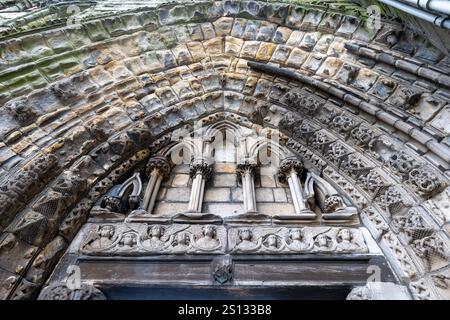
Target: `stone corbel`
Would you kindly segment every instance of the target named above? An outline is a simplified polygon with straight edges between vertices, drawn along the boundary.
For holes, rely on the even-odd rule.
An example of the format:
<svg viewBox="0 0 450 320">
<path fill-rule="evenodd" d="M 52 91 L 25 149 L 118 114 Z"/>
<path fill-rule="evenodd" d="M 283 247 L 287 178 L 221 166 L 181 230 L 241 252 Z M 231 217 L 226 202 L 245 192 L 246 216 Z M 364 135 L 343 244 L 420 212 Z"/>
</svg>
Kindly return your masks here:
<svg viewBox="0 0 450 320">
<path fill-rule="evenodd" d="M 316 218 L 316 214 L 311 210 L 309 209 L 303 193 L 303 190 L 298 176 L 302 171 L 304 167 L 302 161 L 296 158 L 287 158 L 282 160 L 278 173 L 278 178 L 280 182 L 284 183 L 288 183 L 296 213 L 300 219 L 311 220 Z"/>
<path fill-rule="evenodd" d="M 193 180 L 190 198 L 188 212 L 201 212 L 202 208 L 204 192 L 205 184 L 207 180 L 211 177 L 212 173 L 212 167 L 210 163 L 204 158 L 196 158 L 191 162 L 190 169 L 190 175 Z"/>
</svg>

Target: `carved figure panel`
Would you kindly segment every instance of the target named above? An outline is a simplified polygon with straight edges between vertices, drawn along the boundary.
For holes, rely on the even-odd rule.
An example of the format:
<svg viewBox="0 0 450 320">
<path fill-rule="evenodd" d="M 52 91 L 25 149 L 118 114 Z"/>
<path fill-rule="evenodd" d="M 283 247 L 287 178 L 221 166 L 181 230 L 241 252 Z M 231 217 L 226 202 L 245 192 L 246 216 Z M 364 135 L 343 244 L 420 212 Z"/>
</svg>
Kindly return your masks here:
<svg viewBox="0 0 450 320">
<path fill-rule="evenodd" d="M 158 254 L 164 253 L 173 254 L 178 254 L 193 253 L 197 254 L 206 253 L 220 253 L 224 252 L 226 244 L 226 233 L 223 226 L 207 225 L 185 225 L 181 224 L 167 225 L 153 225 L 134 223 L 118 224 L 94 224 L 87 227 L 80 249 L 82 253 L 90 255 L 135 255 Z"/>
<path fill-rule="evenodd" d="M 240 227 L 230 229 L 228 234 L 229 248 L 232 253 L 250 254 L 253 253 L 285 253 L 290 254 L 306 252 L 315 253 L 362 253 L 369 252 L 363 236 L 360 230 L 353 228 L 319 227 L 294 227 L 290 228 L 286 227 Z"/>
</svg>

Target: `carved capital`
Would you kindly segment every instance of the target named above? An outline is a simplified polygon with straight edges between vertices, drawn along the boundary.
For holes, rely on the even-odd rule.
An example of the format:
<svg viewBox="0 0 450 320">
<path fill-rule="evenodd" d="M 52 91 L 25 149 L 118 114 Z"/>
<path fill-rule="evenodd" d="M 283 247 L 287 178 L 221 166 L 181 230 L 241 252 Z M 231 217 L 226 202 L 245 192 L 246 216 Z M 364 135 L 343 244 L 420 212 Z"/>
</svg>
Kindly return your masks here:
<svg viewBox="0 0 450 320">
<path fill-rule="evenodd" d="M 202 158 L 196 158 L 191 162 L 190 167 L 190 177 L 194 177 L 199 173 L 202 175 L 205 180 L 208 180 L 211 176 L 213 172 L 212 166 L 206 159 Z"/>
<path fill-rule="evenodd" d="M 287 158 L 283 160 L 282 159 L 278 172 L 278 178 L 280 182 L 285 183 L 287 179 L 287 177 L 291 171 L 296 171 L 294 172 L 300 173 L 304 170 L 304 166 L 301 160 L 297 158 Z"/>
<path fill-rule="evenodd" d="M 246 173 L 249 173 L 254 174 L 255 169 L 258 167 L 257 163 L 249 159 L 247 159 L 237 164 L 236 170 L 238 174 L 238 175 L 242 176 Z"/>
<path fill-rule="evenodd" d="M 150 158 L 147 164 L 146 171 L 147 176 L 149 177 L 154 170 L 157 170 L 159 174 L 165 178 L 167 178 L 170 173 L 170 168 L 171 170 L 170 164 L 165 157 L 161 156 L 155 156 L 157 157 Z"/>
<path fill-rule="evenodd" d="M 80 288 L 76 289 L 70 289 L 66 284 L 62 283 L 58 283 L 56 284 L 52 284 L 44 288 L 39 295 L 38 300 L 106 300 L 105 295 L 98 289 L 91 285 L 85 284 L 86 283 L 81 284 Z"/>
</svg>

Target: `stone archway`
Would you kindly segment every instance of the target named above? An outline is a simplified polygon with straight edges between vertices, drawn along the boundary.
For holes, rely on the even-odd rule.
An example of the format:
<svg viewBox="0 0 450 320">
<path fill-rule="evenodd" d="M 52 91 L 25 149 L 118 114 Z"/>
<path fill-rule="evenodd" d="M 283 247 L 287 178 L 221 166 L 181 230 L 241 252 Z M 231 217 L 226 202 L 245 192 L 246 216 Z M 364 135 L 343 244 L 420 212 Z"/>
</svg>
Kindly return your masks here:
<svg viewBox="0 0 450 320">
<path fill-rule="evenodd" d="M 4 71 L 1 79 L 4 106 L 1 110 L 2 164 L 1 208 L 0 212 L 3 297 L 8 298 L 34 298 L 86 219 L 92 206 L 123 174 L 171 141 L 172 131 L 202 119 L 204 125 L 224 119 L 240 124 L 282 131 L 286 145 L 337 185 L 360 209 L 361 220 L 378 243 L 400 281 L 408 286 L 414 298 L 447 298 L 448 269 L 448 176 L 450 152 L 447 142 L 448 96 L 449 78 L 446 74 L 446 59 L 414 50 L 408 55 L 403 48 L 410 34 L 389 22 L 377 34 L 367 35 L 360 20 L 327 10 L 281 3 L 223 1 L 191 6 L 174 4 L 141 10 L 132 20 L 129 12 L 117 12 L 111 15 L 86 15 L 81 28 L 63 27 L 48 30 L 41 35 L 16 35 L 20 41 L 4 39 Z M 281 67 L 279 75 L 248 67 L 249 60 Z M 297 76 L 290 79 L 286 70 Z"/>
</svg>

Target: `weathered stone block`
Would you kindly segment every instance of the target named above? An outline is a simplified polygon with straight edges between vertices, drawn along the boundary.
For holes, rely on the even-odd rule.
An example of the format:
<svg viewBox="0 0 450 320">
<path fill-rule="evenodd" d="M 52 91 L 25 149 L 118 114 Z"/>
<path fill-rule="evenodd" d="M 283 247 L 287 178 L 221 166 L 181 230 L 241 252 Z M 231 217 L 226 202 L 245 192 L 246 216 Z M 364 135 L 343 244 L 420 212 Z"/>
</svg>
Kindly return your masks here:
<svg viewBox="0 0 450 320">
<path fill-rule="evenodd" d="M 302 65 L 306 60 L 308 56 L 308 53 L 300 49 L 296 48 L 294 48 L 291 52 L 291 53 L 286 63 L 288 67 L 300 68 Z"/>
<path fill-rule="evenodd" d="M 180 202 L 189 202 L 190 195 L 191 191 L 189 187 L 180 187 L 178 188 L 172 188 L 168 189 L 166 194 L 164 198 L 165 201 Z"/>
<path fill-rule="evenodd" d="M 173 179 L 172 182 L 172 187 L 187 187 L 189 181 L 189 177 L 190 178 L 188 174 L 176 174 Z"/>
<path fill-rule="evenodd" d="M 215 188 L 207 188 L 205 192 L 204 201 L 207 202 L 229 202 L 231 198 L 231 193 L 229 188 L 219 188 L 213 187 Z"/>
<path fill-rule="evenodd" d="M 256 201 L 259 202 L 274 202 L 274 197 L 273 195 L 272 188 L 268 188 L 262 187 L 260 188 L 255 188 Z"/>
</svg>

